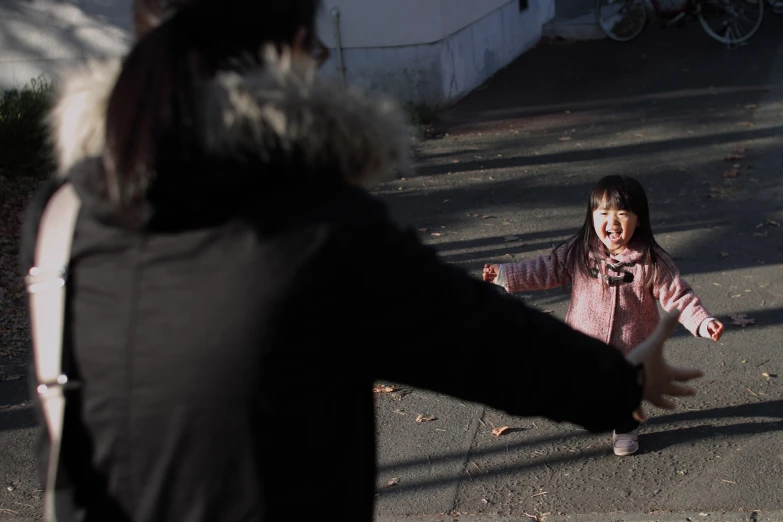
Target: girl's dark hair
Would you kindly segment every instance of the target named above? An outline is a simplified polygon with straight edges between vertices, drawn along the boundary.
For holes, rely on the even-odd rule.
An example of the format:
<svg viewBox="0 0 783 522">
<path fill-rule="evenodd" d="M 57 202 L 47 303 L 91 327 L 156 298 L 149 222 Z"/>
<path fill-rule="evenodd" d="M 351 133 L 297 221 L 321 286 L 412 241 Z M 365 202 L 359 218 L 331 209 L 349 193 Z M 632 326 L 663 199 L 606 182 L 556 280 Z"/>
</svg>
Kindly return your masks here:
<svg viewBox="0 0 783 522">
<path fill-rule="evenodd" d="M 135 0 L 133 16 L 137 40 L 127 57 L 109 98 L 106 111 L 105 144 L 103 156 L 107 192 L 110 199 L 124 208 L 132 209 L 142 202 L 164 154 L 169 159 L 192 159 L 199 154 L 195 126 L 195 95 L 198 84 L 214 76 L 219 71 L 237 67 L 238 59 L 252 58 L 259 61 L 262 47 L 269 42 L 279 47 L 293 42 L 298 31 L 304 29 L 307 46 L 315 37 L 315 18 L 321 0 Z M 186 169 L 165 169 L 166 176 L 187 175 Z"/>
<path fill-rule="evenodd" d="M 605 206 L 610 209 L 631 211 L 637 215 L 638 221 L 632 240 L 641 246 L 643 253 L 642 264 L 651 268 L 649 283 L 655 276 L 655 265 L 661 253 L 666 253 L 655 240 L 651 227 L 649 213 L 649 204 L 644 188 L 636 179 L 622 175 L 608 175 L 599 180 L 591 192 L 587 206 L 584 224 L 578 233 L 566 241 L 566 258 L 570 269 L 579 271 L 588 277 L 594 262 L 591 258 L 592 253 L 596 260 L 602 258 L 601 253 L 596 250 L 603 247 L 593 228 L 593 212 Z"/>
</svg>

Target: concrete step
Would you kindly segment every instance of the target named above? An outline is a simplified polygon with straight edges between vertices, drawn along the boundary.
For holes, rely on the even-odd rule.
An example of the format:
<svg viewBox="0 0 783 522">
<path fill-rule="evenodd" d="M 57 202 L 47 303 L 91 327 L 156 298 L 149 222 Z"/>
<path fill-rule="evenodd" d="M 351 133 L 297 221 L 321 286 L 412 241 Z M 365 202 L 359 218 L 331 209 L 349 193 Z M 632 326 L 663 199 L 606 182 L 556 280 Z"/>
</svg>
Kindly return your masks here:
<svg viewBox="0 0 783 522">
<path fill-rule="evenodd" d="M 549 22 L 543 26 L 542 32 L 544 37 L 555 38 L 559 38 L 569 40 L 593 40 L 606 38 L 605 34 L 601 30 L 597 23 L 593 11 L 575 16 L 566 16 L 560 17 L 556 16 Z"/>
<path fill-rule="evenodd" d="M 595 0 L 555 0 L 555 16 L 543 28 L 543 37 L 558 38 L 569 40 L 586 40 L 601 39 L 605 37 L 595 20 Z"/>
</svg>

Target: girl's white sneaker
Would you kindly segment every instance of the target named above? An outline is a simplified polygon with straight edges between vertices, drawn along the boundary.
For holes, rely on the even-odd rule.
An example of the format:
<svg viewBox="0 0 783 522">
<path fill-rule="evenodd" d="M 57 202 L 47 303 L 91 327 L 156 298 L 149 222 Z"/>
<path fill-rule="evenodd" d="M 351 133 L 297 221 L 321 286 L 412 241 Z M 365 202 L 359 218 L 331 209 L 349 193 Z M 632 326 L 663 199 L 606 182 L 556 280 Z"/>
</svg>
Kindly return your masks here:
<svg viewBox="0 0 783 522">
<path fill-rule="evenodd" d="M 639 431 L 636 429 L 630 432 L 618 434 L 614 431 L 612 440 L 614 453 L 618 456 L 627 456 L 635 453 L 639 450 L 638 437 Z"/>
</svg>

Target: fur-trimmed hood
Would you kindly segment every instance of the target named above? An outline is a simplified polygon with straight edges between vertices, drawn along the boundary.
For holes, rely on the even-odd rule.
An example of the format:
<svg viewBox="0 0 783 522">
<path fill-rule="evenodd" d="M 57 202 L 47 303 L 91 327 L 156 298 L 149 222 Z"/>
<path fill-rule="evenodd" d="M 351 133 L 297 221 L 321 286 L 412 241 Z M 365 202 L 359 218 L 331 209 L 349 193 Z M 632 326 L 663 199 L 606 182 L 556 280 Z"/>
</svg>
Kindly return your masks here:
<svg viewBox="0 0 783 522">
<path fill-rule="evenodd" d="M 269 49 L 264 53 L 264 67 L 234 72 L 223 72 L 204 86 L 199 106 L 202 124 L 200 129 L 203 146 L 209 153 L 222 158 L 257 155 L 254 159 L 263 161 L 273 151 L 296 151 L 296 165 L 301 165 L 309 176 L 328 165 L 351 184 L 366 186 L 389 177 L 393 171 L 406 171 L 409 167 L 410 130 L 401 111 L 389 100 L 370 100 L 357 91 L 349 91 L 320 80 L 315 73 L 315 67 L 291 62 L 290 53 L 277 54 Z M 101 155 L 104 146 L 105 114 L 109 96 L 121 68 L 120 59 L 96 61 L 62 75 L 59 98 L 49 117 L 60 177 L 70 177 L 74 168 Z"/>
</svg>

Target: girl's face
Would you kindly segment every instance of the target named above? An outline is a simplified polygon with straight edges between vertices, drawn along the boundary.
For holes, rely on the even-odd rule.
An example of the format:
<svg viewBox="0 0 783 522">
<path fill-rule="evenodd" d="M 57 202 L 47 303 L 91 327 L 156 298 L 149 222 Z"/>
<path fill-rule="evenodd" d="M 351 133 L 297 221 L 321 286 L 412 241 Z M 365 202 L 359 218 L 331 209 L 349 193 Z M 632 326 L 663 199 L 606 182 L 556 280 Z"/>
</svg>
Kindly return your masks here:
<svg viewBox="0 0 783 522">
<path fill-rule="evenodd" d="M 593 211 L 593 225 L 595 232 L 600 240 L 611 254 L 618 253 L 624 251 L 632 238 L 638 222 L 638 218 L 635 213 L 627 210 L 610 209 L 604 204 Z"/>
</svg>

